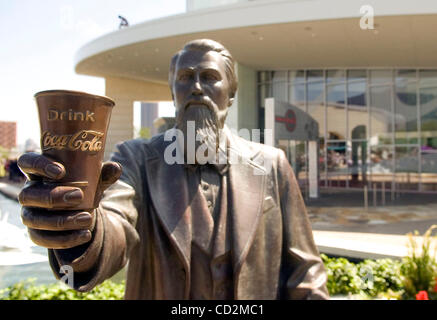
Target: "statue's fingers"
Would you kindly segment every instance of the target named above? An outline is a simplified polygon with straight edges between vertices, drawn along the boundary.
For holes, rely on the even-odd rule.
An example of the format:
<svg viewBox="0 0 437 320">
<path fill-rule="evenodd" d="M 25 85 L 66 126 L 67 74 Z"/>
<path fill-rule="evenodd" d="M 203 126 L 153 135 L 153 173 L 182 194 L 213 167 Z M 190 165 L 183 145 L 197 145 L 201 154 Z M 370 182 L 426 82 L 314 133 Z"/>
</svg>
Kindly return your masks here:
<svg viewBox="0 0 437 320">
<path fill-rule="evenodd" d="M 101 182 L 102 186 L 109 186 L 111 185 L 118 180 L 122 172 L 122 168 L 120 164 L 116 162 L 110 161 L 103 163 L 101 171 Z"/>
<path fill-rule="evenodd" d="M 46 231 L 33 229 L 29 228 L 28 231 L 30 239 L 36 244 L 40 246 L 51 249 L 66 249 L 78 246 L 85 243 L 90 241 L 92 237 L 91 231 L 87 230 L 60 231 Z"/>
<path fill-rule="evenodd" d="M 64 167 L 61 163 L 53 161 L 46 157 L 40 154 L 36 153 L 24 153 L 18 160 L 18 165 L 21 170 L 27 175 L 31 175 L 49 178 L 50 179 L 56 180 L 60 179 L 65 176 L 66 172 Z"/>
<path fill-rule="evenodd" d="M 90 213 L 81 211 L 51 211 L 35 208 L 23 207 L 21 213 L 21 217 L 23 224 L 32 229 L 52 231 L 62 231 L 86 229 L 91 228 L 93 216 Z"/>
<path fill-rule="evenodd" d="M 46 208 L 51 209 L 67 209 L 71 208 L 73 209 L 82 202 L 84 196 L 82 190 L 76 187 L 60 186 L 55 186 L 47 184 L 31 184 L 22 189 L 18 197 L 19 202 L 22 206 Z"/>
</svg>

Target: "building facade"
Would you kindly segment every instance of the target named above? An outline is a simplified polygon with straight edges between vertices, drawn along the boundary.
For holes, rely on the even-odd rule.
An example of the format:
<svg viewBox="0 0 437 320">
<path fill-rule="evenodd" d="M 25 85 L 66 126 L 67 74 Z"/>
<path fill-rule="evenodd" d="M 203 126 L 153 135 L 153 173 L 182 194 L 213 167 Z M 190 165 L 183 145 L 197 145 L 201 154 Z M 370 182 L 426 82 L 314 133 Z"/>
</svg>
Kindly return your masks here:
<svg viewBox="0 0 437 320">
<path fill-rule="evenodd" d="M 16 122 L 14 122 L 0 121 L 0 146 L 6 149 L 11 149 L 15 147 L 16 146 L 17 130 L 17 126 Z"/>
<path fill-rule="evenodd" d="M 405 192 L 437 192 L 437 54 L 437 33 L 433 32 L 437 26 L 437 2 L 422 0 L 414 1 L 306 0 L 233 0 L 213 1 L 187 0 L 187 13 L 145 22 L 105 35 L 79 49 L 76 58 L 76 69 L 78 73 L 104 77 L 106 81 L 106 94 L 116 101 L 107 142 L 108 155 L 116 143 L 132 137 L 132 105 L 134 101 L 157 101 L 172 100 L 167 83 L 169 62 L 173 54 L 188 41 L 200 38 L 209 38 L 223 43 L 236 58 L 239 89 L 226 123 L 233 129 L 263 129 L 265 122 L 265 99 L 271 97 L 298 107 L 317 121 L 319 130 L 318 149 L 319 183 L 320 187 L 357 188 L 373 188 Z M 302 185 L 306 185 L 308 177 L 308 143 L 291 138 L 275 142 L 286 152 Z"/>
</svg>

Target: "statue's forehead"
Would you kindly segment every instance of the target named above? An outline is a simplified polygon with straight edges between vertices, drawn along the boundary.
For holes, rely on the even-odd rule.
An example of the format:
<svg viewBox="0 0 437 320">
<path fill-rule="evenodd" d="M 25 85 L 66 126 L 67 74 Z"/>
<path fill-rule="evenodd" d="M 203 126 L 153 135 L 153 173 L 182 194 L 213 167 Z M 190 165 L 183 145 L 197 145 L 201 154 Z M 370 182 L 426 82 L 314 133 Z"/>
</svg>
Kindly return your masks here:
<svg viewBox="0 0 437 320">
<path fill-rule="evenodd" d="M 176 68 L 177 70 L 186 69 L 215 69 L 219 70 L 224 68 L 224 62 L 222 56 L 218 52 L 212 51 L 203 52 L 201 51 L 189 50 L 191 51 L 183 51 L 180 56 L 177 62 Z"/>
</svg>

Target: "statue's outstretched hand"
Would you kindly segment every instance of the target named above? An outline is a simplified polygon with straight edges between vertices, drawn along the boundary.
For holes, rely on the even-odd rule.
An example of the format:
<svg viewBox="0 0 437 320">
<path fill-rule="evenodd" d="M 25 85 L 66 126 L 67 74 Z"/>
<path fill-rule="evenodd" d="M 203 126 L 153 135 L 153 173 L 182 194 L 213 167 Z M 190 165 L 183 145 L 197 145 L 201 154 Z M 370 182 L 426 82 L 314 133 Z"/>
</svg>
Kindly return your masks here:
<svg viewBox="0 0 437 320">
<path fill-rule="evenodd" d="M 31 240 L 38 245 L 53 249 L 65 249 L 74 247 L 90 241 L 92 237 L 92 232 L 94 225 L 94 213 L 76 209 L 83 201 L 84 195 L 80 188 L 69 186 L 64 186 L 60 183 L 56 184 L 57 180 L 62 179 L 66 173 L 66 169 L 62 164 L 37 153 L 25 153 L 18 160 L 18 165 L 28 179 L 19 196 L 19 201 L 22 206 L 21 216 L 23 224 L 27 226 Z M 105 162 L 102 166 L 96 196 L 99 201 L 104 190 L 116 181 L 121 176 L 121 166 L 115 162 Z M 42 179 L 52 181 L 53 183 L 44 183 Z"/>
</svg>

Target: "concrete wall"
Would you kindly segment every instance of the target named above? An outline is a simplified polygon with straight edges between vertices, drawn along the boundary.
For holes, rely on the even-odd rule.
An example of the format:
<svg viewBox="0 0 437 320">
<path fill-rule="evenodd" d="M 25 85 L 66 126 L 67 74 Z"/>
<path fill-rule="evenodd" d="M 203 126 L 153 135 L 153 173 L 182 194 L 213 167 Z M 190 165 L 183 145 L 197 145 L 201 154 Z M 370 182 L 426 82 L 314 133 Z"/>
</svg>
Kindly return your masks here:
<svg viewBox="0 0 437 320">
<path fill-rule="evenodd" d="M 116 102 L 112 114 L 105 149 L 105 159 L 109 158 L 111 153 L 115 150 L 115 145 L 122 141 L 128 140 L 133 138 L 133 105 L 134 101 L 160 101 L 171 100 L 171 94 L 167 85 L 149 82 L 133 80 L 124 78 L 112 77 L 107 77 L 105 80 L 106 90 L 105 94 Z"/>
</svg>

